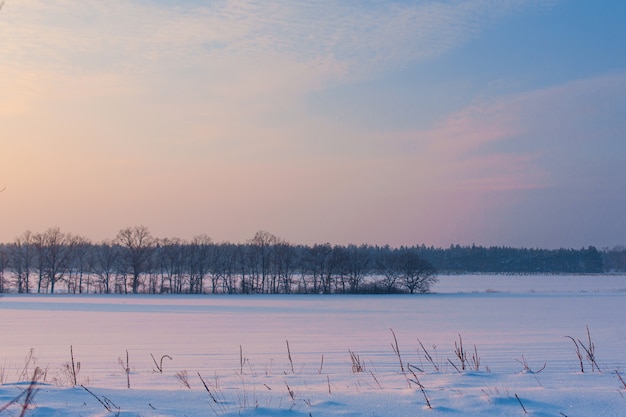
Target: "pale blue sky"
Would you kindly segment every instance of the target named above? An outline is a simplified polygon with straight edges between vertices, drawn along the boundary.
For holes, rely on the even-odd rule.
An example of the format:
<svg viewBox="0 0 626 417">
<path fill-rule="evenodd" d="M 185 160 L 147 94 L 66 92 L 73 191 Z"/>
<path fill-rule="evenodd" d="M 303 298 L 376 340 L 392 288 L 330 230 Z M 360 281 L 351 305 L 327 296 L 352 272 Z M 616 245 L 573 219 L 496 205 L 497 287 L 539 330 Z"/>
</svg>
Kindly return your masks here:
<svg viewBox="0 0 626 417">
<path fill-rule="evenodd" d="M 9 241 L 26 230 L 41 231 L 53 226 L 98 240 L 112 237 L 124 226 L 145 224 L 159 237 L 190 237 L 204 232 L 218 241 L 242 241 L 265 229 L 294 243 L 459 244 L 553 247 L 610 246 L 626 243 L 626 2 L 569 0 L 327 1 L 176 1 L 8 0 L 0 14 L 0 185 L 8 187 L 0 196 L 0 215 L 7 220 L 0 229 L 0 241 Z"/>
</svg>

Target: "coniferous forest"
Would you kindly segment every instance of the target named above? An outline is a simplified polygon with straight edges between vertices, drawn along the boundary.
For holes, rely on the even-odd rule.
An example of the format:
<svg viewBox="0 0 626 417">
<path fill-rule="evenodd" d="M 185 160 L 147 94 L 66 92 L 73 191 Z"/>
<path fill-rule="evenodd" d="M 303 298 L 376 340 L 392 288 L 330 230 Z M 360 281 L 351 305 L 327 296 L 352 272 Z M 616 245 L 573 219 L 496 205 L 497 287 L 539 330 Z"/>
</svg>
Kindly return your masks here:
<svg viewBox="0 0 626 417">
<path fill-rule="evenodd" d="M 244 243 L 215 242 L 205 234 L 189 240 L 174 238 L 155 238 L 145 226 L 122 228 L 114 240 L 97 242 L 53 228 L 41 233 L 25 232 L 12 242 L 0 244 L 0 292 L 33 293 L 67 292 L 72 293 L 226 293 L 231 294 L 276 293 L 305 293 L 322 294 L 345 293 L 428 293 L 438 274 L 489 273 L 510 274 L 577 274 L 622 273 L 626 271 L 626 247 L 598 250 L 594 246 L 578 249 L 552 249 L 468 246 L 455 245 L 445 248 L 421 245 L 396 247 L 385 246 L 316 244 L 312 246 L 292 244 L 268 232 L 260 231 Z"/>
</svg>

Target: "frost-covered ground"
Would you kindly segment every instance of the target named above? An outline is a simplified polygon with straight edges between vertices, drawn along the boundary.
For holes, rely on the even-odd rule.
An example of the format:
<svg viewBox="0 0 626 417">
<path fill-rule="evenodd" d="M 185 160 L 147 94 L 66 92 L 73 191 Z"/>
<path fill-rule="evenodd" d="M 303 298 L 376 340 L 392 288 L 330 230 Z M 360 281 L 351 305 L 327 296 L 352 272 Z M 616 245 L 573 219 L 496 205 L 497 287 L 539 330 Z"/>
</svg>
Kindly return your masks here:
<svg viewBox="0 0 626 417">
<path fill-rule="evenodd" d="M 626 378 L 626 276 L 485 276 L 443 276 L 430 295 L 396 296 L 72 296 L 3 295 L 0 304 L 0 416 L 20 416 L 29 378 L 37 365 L 45 371 L 27 416 L 414 416 L 622 416 L 626 415 L 626 387 L 619 377 Z M 472 355 L 479 355 L 478 369 L 455 370 L 461 366 L 454 349 L 460 335 L 472 369 Z M 590 329 L 599 371 L 593 372 L 583 347 L 589 348 L 586 326 Z M 581 340 L 584 374 L 577 356 L 574 342 L 566 336 Z M 70 345 L 73 351 L 78 387 L 72 384 Z M 394 340 L 391 328 L 396 334 L 404 372 L 392 346 Z M 161 374 L 155 364 L 164 356 Z M 127 351 L 130 374 L 125 374 Z M 359 359 L 357 364 L 351 360 L 350 351 Z M 432 357 L 430 363 L 419 341 Z"/>
</svg>

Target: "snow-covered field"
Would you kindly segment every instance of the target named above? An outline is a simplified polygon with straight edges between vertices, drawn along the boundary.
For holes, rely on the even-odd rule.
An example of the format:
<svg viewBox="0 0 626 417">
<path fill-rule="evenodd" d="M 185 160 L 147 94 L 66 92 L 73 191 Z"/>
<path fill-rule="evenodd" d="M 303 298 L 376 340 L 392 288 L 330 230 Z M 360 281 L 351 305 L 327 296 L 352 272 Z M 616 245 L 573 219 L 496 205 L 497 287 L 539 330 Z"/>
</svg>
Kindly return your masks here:
<svg viewBox="0 0 626 417">
<path fill-rule="evenodd" d="M 45 371 L 26 416 L 409 416 L 622 416 L 626 415 L 626 372 L 626 276 L 484 276 L 442 276 L 429 295 L 329 296 L 205 296 L 3 295 L 0 305 L 0 416 L 20 416 L 31 374 L 37 366 Z M 599 369 L 594 372 L 584 349 L 589 348 L 588 325 Z M 465 371 L 454 351 L 461 339 L 469 360 Z M 73 352 L 77 386 L 73 386 L 70 346 Z M 574 342 L 575 338 L 582 356 L 583 373 Z M 396 335 L 403 369 L 394 348 Z M 424 349 L 432 356 L 428 361 Z"/>
</svg>

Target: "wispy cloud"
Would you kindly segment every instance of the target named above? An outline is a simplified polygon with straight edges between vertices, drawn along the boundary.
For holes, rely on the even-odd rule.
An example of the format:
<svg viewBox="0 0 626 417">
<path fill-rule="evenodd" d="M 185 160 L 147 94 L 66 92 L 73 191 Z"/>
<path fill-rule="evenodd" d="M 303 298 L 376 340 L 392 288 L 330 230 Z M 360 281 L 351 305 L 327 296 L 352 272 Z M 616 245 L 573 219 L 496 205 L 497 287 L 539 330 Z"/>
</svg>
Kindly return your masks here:
<svg viewBox="0 0 626 417">
<path fill-rule="evenodd" d="M 175 5 L 152 2 L 136 2 L 52 1 L 28 0 L 10 4 L 4 17 L 2 39 L 9 39 L 0 50 L 3 55 L 18 56 L 22 62 L 41 54 L 50 63 L 55 61 L 80 67 L 106 68 L 111 65 L 118 69 L 128 66 L 166 62 L 176 57 L 203 60 L 268 56 L 300 63 L 317 69 L 318 75 L 335 78 L 346 72 L 363 76 L 417 61 L 436 57 L 478 36 L 482 30 L 500 19 L 524 9 L 550 5 L 555 1 L 498 0 L 402 2 L 357 2 L 311 1 L 295 2 L 274 0 L 264 1 L 223 1 L 200 5 L 185 6 L 185 1 Z"/>
<path fill-rule="evenodd" d="M 477 103 L 450 116 L 430 130 L 398 133 L 389 137 L 391 148 L 395 147 L 403 154 L 428 155 L 428 159 L 437 162 L 440 179 L 456 188 L 469 188 L 478 192 L 553 187 L 569 187 L 598 186 L 598 180 L 589 178 L 595 172 L 604 172 L 612 166 L 614 170 L 623 165 L 615 153 L 626 148 L 622 138 L 626 131 L 626 121 L 619 115 L 626 107 L 626 73 L 617 73 L 579 80 L 561 85 Z"/>
</svg>

